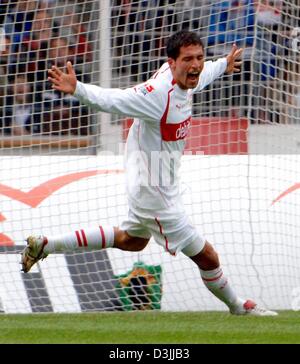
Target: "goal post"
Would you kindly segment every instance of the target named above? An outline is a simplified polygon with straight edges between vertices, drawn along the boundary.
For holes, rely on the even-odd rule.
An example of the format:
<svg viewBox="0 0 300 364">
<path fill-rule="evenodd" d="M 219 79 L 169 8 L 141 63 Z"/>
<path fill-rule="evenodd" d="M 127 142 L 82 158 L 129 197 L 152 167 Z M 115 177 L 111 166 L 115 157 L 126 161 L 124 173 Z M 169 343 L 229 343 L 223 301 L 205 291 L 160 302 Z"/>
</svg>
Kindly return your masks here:
<svg viewBox="0 0 300 364">
<path fill-rule="evenodd" d="M 109 0 L 99 2 L 99 9 L 100 13 L 99 20 L 99 37 L 100 41 L 99 48 L 99 58 L 100 76 L 99 83 L 101 87 L 110 88 L 111 86 L 111 20 L 111 8 Z M 114 136 L 112 143 L 106 143 L 107 139 L 112 135 L 117 133 L 110 133 L 110 127 L 111 115 L 107 113 L 100 113 L 99 118 L 99 141 L 98 145 L 100 149 L 104 150 L 103 145 L 107 144 L 111 146 L 111 151 L 117 143 L 115 142 L 116 138 Z"/>
<path fill-rule="evenodd" d="M 181 193 L 188 213 L 196 227 L 215 247 L 219 253 L 223 268 L 240 297 L 251 298 L 273 309 L 299 309 L 299 211 L 300 197 L 299 152 L 300 144 L 299 111 L 300 7 L 290 0 L 274 1 L 169 0 L 161 1 L 98 0 L 76 1 L 1 1 L 0 10 L 0 272 L 0 299 L 5 313 L 112 311 L 131 310 L 198 311 L 227 309 L 207 291 L 202 283 L 197 267 L 181 253 L 174 258 L 152 240 L 142 252 L 126 252 L 114 249 L 100 251 L 53 253 L 26 274 L 20 272 L 20 252 L 25 246 L 25 238 L 31 234 L 55 235 L 92 226 L 104 225 L 119 226 L 128 215 L 123 164 L 123 148 L 132 120 L 125 115 L 110 115 L 96 112 L 79 103 L 75 98 L 53 92 L 47 82 L 47 69 L 54 63 L 63 68 L 67 59 L 73 61 L 79 80 L 105 87 L 127 88 L 147 80 L 166 60 L 165 45 L 169 36 L 181 28 L 199 32 L 204 43 L 206 60 L 213 60 L 227 55 L 233 43 L 244 48 L 242 73 L 222 77 L 194 96 L 192 119 L 181 169 Z"/>
</svg>

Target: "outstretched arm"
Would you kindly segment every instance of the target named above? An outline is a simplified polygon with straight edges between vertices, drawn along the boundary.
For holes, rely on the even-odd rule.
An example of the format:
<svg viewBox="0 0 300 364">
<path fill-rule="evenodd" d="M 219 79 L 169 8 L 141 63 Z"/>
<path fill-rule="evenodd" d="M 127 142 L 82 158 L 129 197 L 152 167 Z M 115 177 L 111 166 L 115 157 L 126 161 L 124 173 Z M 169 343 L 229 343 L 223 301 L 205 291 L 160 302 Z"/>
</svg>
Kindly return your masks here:
<svg viewBox="0 0 300 364">
<path fill-rule="evenodd" d="M 52 84 L 52 88 L 59 91 L 70 94 L 74 94 L 74 93 L 76 89 L 77 80 L 76 76 L 75 71 L 70 61 L 68 61 L 67 64 L 67 72 L 65 73 L 55 66 L 51 66 L 53 67 L 47 71 L 49 75 L 48 79 Z"/>
<path fill-rule="evenodd" d="M 199 82 L 197 86 L 192 92 L 196 92 L 201 90 L 211 83 L 217 78 L 223 75 L 224 73 L 231 74 L 235 72 L 239 72 L 242 61 L 238 60 L 244 50 L 241 48 L 237 48 L 236 44 L 234 44 L 229 54 L 225 58 L 220 58 L 216 61 L 212 62 L 213 61 L 208 61 L 204 63 L 204 68 L 201 72 Z"/>
<path fill-rule="evenodd" d="M 76 74 L 71 62 L 67 62 L 67 69 L 65 73 L 55 66 L 48 70 L 49 75 L 48 79 L 52 84 L 53 89 L 66 93 L 72 94 L 82 102 L 96 110 L 130 116 L 133 117 L 155 120 L 160 120 L 165 108 L 164 94 L 161 95 L 159 88 L 150 84 L 155 84 L 156 80 L 150 80 L 146 83 L 139 85 L 136 87 L 124 89 L 112 88 L 104 88 L 91 84 L 87 84 L 77 81 Z"/>
</svg>

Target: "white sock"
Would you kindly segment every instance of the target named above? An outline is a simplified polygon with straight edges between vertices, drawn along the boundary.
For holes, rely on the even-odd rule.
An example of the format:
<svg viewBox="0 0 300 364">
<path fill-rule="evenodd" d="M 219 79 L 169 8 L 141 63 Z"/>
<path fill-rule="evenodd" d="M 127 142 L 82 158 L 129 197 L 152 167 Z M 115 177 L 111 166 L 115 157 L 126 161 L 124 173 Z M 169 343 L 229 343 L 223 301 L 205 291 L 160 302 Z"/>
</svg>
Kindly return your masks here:
<svg viewBox="0 0 300 364">
<path fill-rule="evenodd" d="M 241 301 L 235 292 L 231 287 L 227 279 L 224 275 L 221 267 L 208 271 L 204 271 L 200 269 L 201 276 L 203 281 L 205 285 L 216 297 L 222 301 L 231 309 L 236 307 L 236 306 L 241 304 Z"/>
<path fill-rule="evenodd" d="M 45 253 L 51 253 L 57 251 L 72 251 L 76 250 L 80 251 L 87 250 L 99 250 L 114 246 L 114 231 L 113 227 L 107 227 L 99 226 L 95 228 L 84 229 L 80 229 L 70 233 L 54 236 L 47 237 L 48 243 L 46 244 L 44 249 Z"/>
</svg>

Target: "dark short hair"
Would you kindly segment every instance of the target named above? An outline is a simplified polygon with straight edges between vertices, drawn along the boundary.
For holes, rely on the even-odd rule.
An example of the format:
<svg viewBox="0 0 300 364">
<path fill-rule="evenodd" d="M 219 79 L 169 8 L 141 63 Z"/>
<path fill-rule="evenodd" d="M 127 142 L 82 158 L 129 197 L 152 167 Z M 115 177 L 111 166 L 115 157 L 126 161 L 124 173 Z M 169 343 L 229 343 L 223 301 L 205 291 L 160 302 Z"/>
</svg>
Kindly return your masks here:
<svg viewBox="0 0 300 364">
<path fill-rule="evenodd" d="M 185 30 L 181 30 L 172 35 L 169 39 L 167 43 L 166 49 L 167 55 L 168 57 L 173 59 L 176 60 L 180 53 L 180 48 L 182 47 L 186 47 L 190 45 L 199 45 L 203 48 L 204 48 L 203 43 L 200 37 L 197 33 L 191 31 Z"/>
</svg>

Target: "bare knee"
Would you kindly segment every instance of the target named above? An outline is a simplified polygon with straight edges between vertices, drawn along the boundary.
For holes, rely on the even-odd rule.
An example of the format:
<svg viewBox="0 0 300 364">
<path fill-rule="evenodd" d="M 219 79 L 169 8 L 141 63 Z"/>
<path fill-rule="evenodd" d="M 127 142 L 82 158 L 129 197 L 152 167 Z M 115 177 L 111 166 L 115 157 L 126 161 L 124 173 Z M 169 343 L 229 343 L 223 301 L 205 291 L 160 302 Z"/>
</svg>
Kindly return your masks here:
<svg viewBox="0 0 300 364">
<path fill-rule="evenodd" d="M 212 270 L 218 268 L 220 264 L 218 255 L 211 244 L 210 243 L 206 241 L 205 245 L 201 252 L 196 255 L 190 258 L 197 264 L 200 269 L 205 270 Z"/>
<path fill-rule="evenodd" d="M 133 237 L 131 236 L 125 231 L 115 228 L 115 236 L 114 247 L 125 251 L 140 251 L 144 249 L 148 243 L 149 239 L 145 239 L 137 237 Z"/>
</svg>

